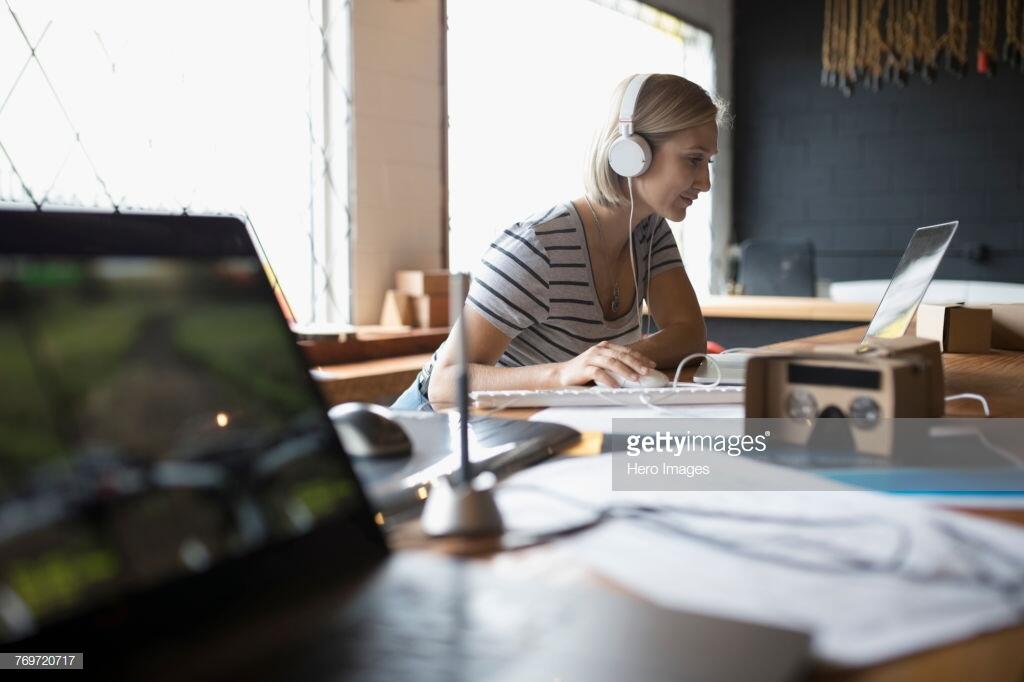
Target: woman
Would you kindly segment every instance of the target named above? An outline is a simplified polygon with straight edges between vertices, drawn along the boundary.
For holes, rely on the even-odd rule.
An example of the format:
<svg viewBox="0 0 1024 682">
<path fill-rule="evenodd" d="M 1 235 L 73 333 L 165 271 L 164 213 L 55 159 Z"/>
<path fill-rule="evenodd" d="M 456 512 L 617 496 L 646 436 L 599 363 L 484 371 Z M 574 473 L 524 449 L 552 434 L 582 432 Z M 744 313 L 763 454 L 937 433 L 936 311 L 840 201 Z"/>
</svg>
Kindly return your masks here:
<svg viewBox="0 0 1024 682">
<path fill-rule="evenodd" d="M 698 85 L 675 75 L 632 76 L 617 87 L 612 113 L 595 142 L 585 173 L 585 195 L 536 215 L 498 235 L 475 270 L 463 315 L 468 341 L 469 380 L 473 390 L 544 389 L 595 383 L 607 387 L 620 386 L 615 375 L 635 380 L 655 367 L 671 371 L 683 357 L 706 349 L 706 330 L 700 309 L 666 220 L 682 221 L 690 204 L 711 187 L 709 163 L 717 152 L 718 125 L 725 111 Z M 423 409 L 432 403 L 453 403 L 456 396 L 456 344 L 445 342 L 406 392 L 391 407 L 398 409 Z M 644 294 L 659 331 L 643 338 L 638 318 Z M 651 151 L 638 163 L 633 144 L 647 145 Z"/>
</svg>

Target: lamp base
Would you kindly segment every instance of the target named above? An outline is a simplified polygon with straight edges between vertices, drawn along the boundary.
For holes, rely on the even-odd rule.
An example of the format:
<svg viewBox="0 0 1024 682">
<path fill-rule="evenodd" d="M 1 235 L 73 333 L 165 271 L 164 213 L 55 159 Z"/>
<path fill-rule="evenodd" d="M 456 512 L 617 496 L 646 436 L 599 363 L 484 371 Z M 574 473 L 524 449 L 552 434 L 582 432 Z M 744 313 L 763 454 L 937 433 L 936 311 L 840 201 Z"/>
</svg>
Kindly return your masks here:
<svg viewBox="0 0 1024 682">
<path fill-rule="evenodd" d="M 421 527 L 426 535 L 434 537 L 473 536 L 499 536 L 505 531 L 501 516 L 493 495 L 493 487 L 496 479 L 492 474 L 484 473 L 479 475 L 470 483 L 453 484 L 448 476 L 440 477 L 432 486 L 421 516 Z"/>
</svg>

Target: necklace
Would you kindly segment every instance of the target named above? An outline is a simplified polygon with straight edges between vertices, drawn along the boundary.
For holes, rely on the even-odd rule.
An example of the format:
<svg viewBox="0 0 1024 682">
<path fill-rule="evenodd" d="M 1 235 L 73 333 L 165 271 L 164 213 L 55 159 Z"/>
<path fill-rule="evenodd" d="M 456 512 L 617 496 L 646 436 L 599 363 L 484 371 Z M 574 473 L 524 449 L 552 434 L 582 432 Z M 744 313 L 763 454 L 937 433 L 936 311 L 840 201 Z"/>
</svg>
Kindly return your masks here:
<svg viewBox="0 0 1024 682">
<path fill-rule="evenodd" d="M 602 256 L 606 271 L 614 278 L 613 283 L 613 289 L 611 303 L 611 310 L 613 314 L 618 311 L 619 303 L 620 290 L 616 274 L 611 271 L 608 262 L 607 250 L 603 234 L 603 227 L 599 218 L 589 198 L 586 194 L 585 199 L 590 209 L 595 221 L 601 245 Z"/>
</svg>

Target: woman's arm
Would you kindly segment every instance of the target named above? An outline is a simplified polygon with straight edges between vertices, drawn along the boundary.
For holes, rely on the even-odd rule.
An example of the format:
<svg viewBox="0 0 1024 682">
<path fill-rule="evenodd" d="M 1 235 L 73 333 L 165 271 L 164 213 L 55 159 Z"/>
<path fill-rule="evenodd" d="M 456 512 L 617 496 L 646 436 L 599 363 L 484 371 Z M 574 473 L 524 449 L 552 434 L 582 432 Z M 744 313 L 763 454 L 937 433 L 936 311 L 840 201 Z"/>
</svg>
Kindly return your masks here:
<svg viewBox="0 0 1024 682">
<path fill-rule="evenodd" d="M 494 366 L 512 340 L 467 304 L 462 313 L 468 338 L 467 359 L 471 390 L 538 389 L 587 384 L 591 382 L 613 387 L 618 385 L 608 374 L 609 369 L 635 380 L 639 374 L 654 366 L 654 362 L 640 352 L 605 342 L 596 345 L 569 361 L 511 368 Z M 429 381 L 427 398 L 433 403 L 454 403 L 456 399 L 458 324 L 440 350 Z"/>
<path fill-rule="evenodd" d="M 648 305 L 659 331 L 638 342 L 631 344 L 630 348 L 654 360 L 658 368 L 674 371 L 680 360 L 693 353 L 705 353 L 707 344 L 705 323 L 696 295 L 684 269 L 675 268 L 656 275 L 651 281 Z"/>
</svg>

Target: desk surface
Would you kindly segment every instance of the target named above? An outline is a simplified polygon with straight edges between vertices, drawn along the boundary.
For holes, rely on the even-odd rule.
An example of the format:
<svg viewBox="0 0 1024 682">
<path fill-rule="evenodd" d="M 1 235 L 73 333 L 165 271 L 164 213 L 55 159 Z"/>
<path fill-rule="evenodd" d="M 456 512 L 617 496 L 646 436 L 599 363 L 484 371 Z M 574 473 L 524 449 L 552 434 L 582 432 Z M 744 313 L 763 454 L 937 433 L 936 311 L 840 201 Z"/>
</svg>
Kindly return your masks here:
<svg viewBox="0 0 1024 682">
<path fill-rule="evenodd" d="M 922 680 L 1020 680 L 1024 674 L 1024 625 L 970 638 L 966 640 L 860 670 L 840 671 L 822 668 L 813 671 L 811 679 L 850 682 Z M 1024 418 L 1024 353 L 996 351 L 988 354 L 943 354 L 947 393 L 976 392 L 985 395 L 995 416 Z M 443 541 L 426 545 L 438 551 L 460 553 L 481 551 L 504 572 L 514 570 L 525 577 L 556 581 L 584 581 L 617 591 L 623 591 L 617 584 L 565 560 L 555 547 L 542 547 L 511 554 L 488 554 L 488 545 L 466 545 L 459 541 Z M 866 328 L 861 327 L 777 344 L 773 348 L 798 351 L 817 344 L 855 342 L 862 338 Z M 398 547 L 425 546 L 412 523 L 398 528 L 392 537 Z M 1007 510 L 966 510 L 988 517 L 1024 525 L 1024 512 Z M 980 406 L 974 400 L 948 404 L 947 412 L 951 416 L 981 416 Z M 507 410 L 502 415 L 524 418 L 536 410 Z"/>
<path fill-rule="evenodd" d="M 946 394 L 975 393 L 984 396 L 989 404 L 992 417 L 1024 417 L 1024 352 L 994 350 L 984 354 L 969 354 L 947 353 L 942 354 Z M 791 351 L 802 351 L 816 345 L 831 343 L 857 343 L 863 338 L 866 326 L 771 345 L 770 348 Z M 978 401 L 964 400 L 947 403 L 946 416 L 967 417 L 984 417 L 983 411 Z"/>
<path fill-rule="evenodd" d="M 371 402 L 396 396 L 406 389 L 412 382 L 426 363 L 430 361 L 433 353 L 426 353 L 319 367 L 321 375 L 318 379 L 318 385 L 326 400 L 331 405 L 344 402 Z"/>
<path fill-rule="evenodd" d="M 1024 417 L 1024 352 L 993 350 L 984 354 L 969 354 L 947 353 L 942 354 L 946 394 L 977 393 L 984 396 L 989 404 L 992 417 Z M 864 337 L 866 326 L 793 340 L 768 346 L 772 349 L 797 352 L 808 350 L 814 346 L 832 343 L 857 343 Z M 980 403 L 973 400 L 947 402 L 946 415 L 957 417 L 984 417 Z M 501 411 L 497 416 L 512 418 L 526 418 L 538 410 L 520 408 Z"/>
<path fill-rule="evenodd" d="M 875 309 L 875 304 L 837 302 L 822 298 L 767 296 L 709 296 L 701 301 L 702 312 L 706 318 L 772 321 L 778 320 L 800 322 L 869 322 Z M 329 402 L 363 401 L 370 402 L 393 397 L 404 390 L 430 358 L 430 353 L 380 359 L 360 359 L 347 362 L 315 360 L 325 375 L 320 381 L 321 388 Z M 416 334 L 433 333 L 439 344 L 445 337 L 436 330 L 418 330 Z"/>
<path fill-rule="evenodd" d="M 755 296 L 745 295 L 723 296 L 706 296 L 700 300 L 701 309 L 705 317 L 781 320 L 852 322 L 869 322 L 872 318 L 877 304 L 871 303 L 839 302 L 824 298 L 775 296 Z"/>
</svg>

